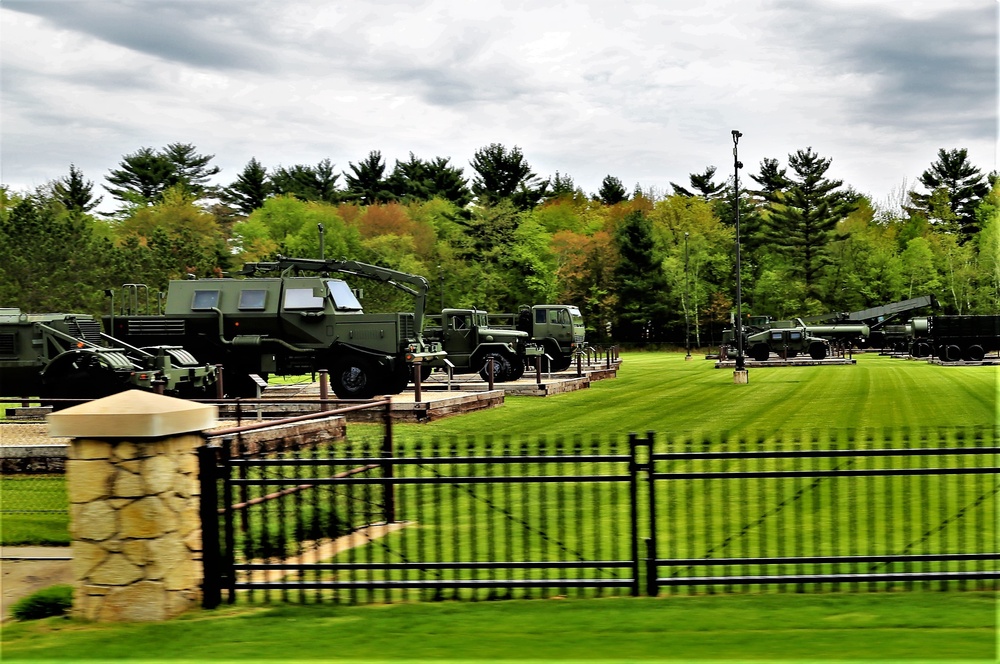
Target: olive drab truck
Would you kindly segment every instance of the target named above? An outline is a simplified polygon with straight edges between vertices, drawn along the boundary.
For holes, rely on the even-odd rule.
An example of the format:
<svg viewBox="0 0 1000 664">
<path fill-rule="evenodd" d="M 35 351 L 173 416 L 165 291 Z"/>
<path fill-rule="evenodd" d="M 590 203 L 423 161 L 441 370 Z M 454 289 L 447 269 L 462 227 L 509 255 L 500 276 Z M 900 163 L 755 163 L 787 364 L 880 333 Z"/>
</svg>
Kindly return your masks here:
<svg viewBox="0 0 1000 664">
<path fill-rule="evenodd" d="M 215 366 L 200 363 L 189 351 L 175 344 L 134 346 L 103 333 L 99 319 L 86 314 L 64 313 L 28 314 L 16 308 L 0 308 L 0 396 L 35 396 L 43 399 L 94 399 L 130 389 L 162 390 L 165 394 L 186 398 L 213 397 L 216 374 Z M 65 405 L 53 403 L 54 408 Z"/>
<path fill-rule="evenodd" d="M 276 261 L 248 263 L 239 271 L 225 277 L 171 281 L 168 287 L 162 314 L 106 316 L 105 321 L 112 333 L 133 343 L 159 343 L 180 342 L 199 358 L 222 365 L 224 391 L 231 396 L 255 396 L 258 376 L 266 380 L 269 375 L 298 375 L 328 369 L 332 388 L 339 399 L 365 399 L 381 394 L 396 394 L 404 390 L 412 376 L 412 361 L 444 356 L 438 343 L 424 341 L 422 330 L 428 283 L 424 277 L 354 261 L 278 257 Z M 414 297 L 413 312 L 365 313 L 354 289 L 340 276 L 384 282 Z"/>
<path fill-rule="evenodd" d="M 540 349 L 528 343 L 528 334 L 522 331 L 490 326 L 487 312 L 476 309 L 445 308 L 440 316 L 429 316 L 424 332 L 425 339 L 440 342 L 447 358 L 433 358 L 422 365 L 423 376 L 427 377 L 434 368 L 446 369 L 445 359 L 451 364 L 455 373 L 479 373 L 482 380 L 488 380 L 490 368 L 492 364 L 494 382 L 506 382 L 519 379 L 524 373 L 526 360 L 529 354 L 540 354 Z"/>
<path fill-rule="evenodd" d="M 510 327 L 527 333 L 529 343 L 539 346 L 543 349 L 542 362 L 544 371 L 564 371 L 571 365 L 575 353 L 580 352 L 585 346 L 585 328 L 583 318 L 578 307 L 570 305 L 556 304 L 543 304 L 545 305 L 522 306 L 516 314 L 495 314 L 490 316 L 491 322 L 495 327 Z"/>
<path fill-rule="evenodd" d="M 792 358 L 801 353 L 807 353 L 813 360 L 820 360 L 825 359 L 829 351 L 829 342 L 825 339 L 810 335 L 810 329 L 797 319 L 798 324 L 791 327 L 774 327 L 748 335 L 746 342 L 747 354 L 754 360 L 760 362 L 767 361 L 773 353 L 782 358 L 787 359 Z"/>
</svg>

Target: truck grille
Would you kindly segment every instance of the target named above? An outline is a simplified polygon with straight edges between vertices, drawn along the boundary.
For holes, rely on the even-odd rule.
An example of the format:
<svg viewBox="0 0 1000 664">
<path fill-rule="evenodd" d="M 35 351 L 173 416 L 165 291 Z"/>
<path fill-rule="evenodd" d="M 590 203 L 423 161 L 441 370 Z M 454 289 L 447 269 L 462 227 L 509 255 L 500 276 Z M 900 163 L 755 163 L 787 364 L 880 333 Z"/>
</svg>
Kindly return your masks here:
<svg viewBox="0 0 1000 664">
<path fill-rule="evenodd" d="M 165 318 L 161 319 L 128 319 L 127 324 L 127 334 L 130 336 L 183 336 L 185 333 L 185 320 L 169 319 Z"/>
<path fill-rule="evenodd" d="M 15 356 L 15 347 L 14 343 L 15 335 L 13 334 L 0 334 L 0 356 Z"/>
<path fill-rule="evenodd" d="M 400 314 L 400 328 L 401 338 L 406 339 L 412 339 L 416 337 L 415 320 L 414 314 L 410 313 Z"/>
<path fill-rule="evenodd" d="M 91 319 L 83 319 L 75 318 L 74 321 L 77 336 L 91 343 L 101 345 L 101 327 L 97 320 Z"/>
</svg>

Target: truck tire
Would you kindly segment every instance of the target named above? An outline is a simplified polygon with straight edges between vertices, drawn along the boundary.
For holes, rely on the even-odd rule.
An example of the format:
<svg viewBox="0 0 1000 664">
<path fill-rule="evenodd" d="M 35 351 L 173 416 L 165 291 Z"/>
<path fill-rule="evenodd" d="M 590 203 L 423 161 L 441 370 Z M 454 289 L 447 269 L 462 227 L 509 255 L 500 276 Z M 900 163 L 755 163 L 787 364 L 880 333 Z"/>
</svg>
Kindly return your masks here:
<svg viewBox="0 0 1000 664">
<path fill-rule="evenodd" d="M 755 361 L 762 362 L 767 361 L 770 354 L 770 350 L 767 344 L 760 343 L 753 346 L 750 350 L 750 355 Z"/>
<path fill-rule="evenodd" d="M 962 358 L 962 352 L 959 346 L 952 344 L 943 347 L 941 353 L 941 360 L 947 362 L 959 362 Z"/>
<path fill-rule="evenodd" d="M 506 358 L 500 352 L 488 352 L 483 357 L 483 365 L 479 372 L 480 377 L 485 381 L 489 381 L 489 369 L 491 362 L 493 366 L 493 378 L 494 382 L 504 382 L 508 381 L 512 371 L 510 364 Z"/>
<path fill-rule="evenodd" d="M 525 357 L 521 356 L 516 356 L 510 360 L 511 366 L 511 376 L 510 380 L 513 381 L 519 380 L 525 373 Z"/>
<path fill-rule="evenodd" d="M 976 344 L 969 347 L 966 352 L 966 359 L 973 362 L 981 362 L 985 357 L 985 352 L 982 346 Z"/>
<path fill-rule="evenodd" d="M 330 371 L 331 386 L 338 398 L 343 399 L 369 399 L 384 390 L 385 386 L 374 364 L 368 359 L 356 354 L 351 354 L 336 361 Z"/>
<path fill-rule="evenodd" d="M 128 389 L 129 385 L 121 380 L 113 371 L 101 363 L 97 356 L 84 352 L 70 352 L 57 357 L 45 370 L 40 394 L 41 398 L 92 400 L 102 398 Z M 41 405 L 51 405 L 54 411 L 74 405 L 73 403 L 44 403 Z"/>
<path fill-rule="evenodd" d="M 812 359 L 817 360 L 825 359 L 827 352 L 825 344 L 817 342 L 813 342 L 809 347 L 809 354 Z"/>
</svg>

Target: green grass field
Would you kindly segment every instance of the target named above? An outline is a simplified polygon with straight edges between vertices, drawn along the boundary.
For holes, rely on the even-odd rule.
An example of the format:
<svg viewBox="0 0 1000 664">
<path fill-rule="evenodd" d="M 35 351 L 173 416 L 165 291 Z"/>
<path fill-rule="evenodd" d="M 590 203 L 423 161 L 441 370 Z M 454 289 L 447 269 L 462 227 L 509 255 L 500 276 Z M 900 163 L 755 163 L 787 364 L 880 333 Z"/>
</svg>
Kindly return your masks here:
<svg viewBox="0 0 1000 664">
<path fill-rule="evenodd" d="M 995 595 L 988 593 L 912 593 L 901 594 L 720 596 L 649 599 L 543 600 L 468 603 L 453 602 L 355 607 L 258 606 L 225 608 L 212 612 L 196 611 L 166 623 L 92 624 L 57 618 L 26 624 L 5 625 L 2 638 L 3 661 L 301 662 L 318 661 L 560 661 L 893 662 L 994 662 L 996 651 Z"/>
<path fill-rule="evenodd" d="M 3 660 L 193 661 L 444 660 L 626 661 L 630 660 L 725 661 L 997 661 L 996 593 L 914 591 L 878 593 L 786 593 L 567 600 L 419 603 L 366 606 L 238 606 L 213 612 L 198 611 L 162 624 L 94 625 L 61 618 L 3 627 Z M 626 355 L 617 379 L 595 383 L 590 389 L 549 398 L 509 397 L 503 407 L 421 425 L 398 425 L 395 435 L 400 442 L 487 433 L 497 436 L 616 435 L 653 430 L 660 434 L 733 430 L 766 432 L 832 428 L 993 426 L 997 420 L 997 367 L 947 367 L 867 355 L 851 366 L 750 369 L 750 385 L 733 385 L 731 370 L 715 370 L 707 360 L 684 361 L 683 354 L 634 353 Z"/>
<path fill-rule="evenodd" d="M 741 430 L 777 430 L 880 427 L 992 426 L 998 421 L 997 400 L 999 367 L 948 367 L 869 354 L 855 356 L 856 365 L 837 366 L 750 368 L 748 385 L 733 385 L 732 369 L 714 369 L 714 362 L 698 358 L 685 362 L 683 353 L 625 353 L 617 379 L 594 382 L 589 389 L 541 399 L 527 396 L 507 398 L 503 407 L 421 425 L 399 425 L 397 435 L 424 436 L 487 432 L 497 435 L 618 433 L 654 431 L 659 432 Z"/>
</svg>

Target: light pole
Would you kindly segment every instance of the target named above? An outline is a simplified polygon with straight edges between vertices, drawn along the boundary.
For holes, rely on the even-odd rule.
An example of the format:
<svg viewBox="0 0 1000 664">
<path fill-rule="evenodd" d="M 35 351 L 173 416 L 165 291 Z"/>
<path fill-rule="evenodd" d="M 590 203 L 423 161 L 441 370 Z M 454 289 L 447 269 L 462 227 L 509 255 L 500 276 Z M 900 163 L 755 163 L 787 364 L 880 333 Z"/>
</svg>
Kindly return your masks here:
<svg viewBox="0 0 1000 664">
<path fill-rule="evenodd" d="M 738 158 L 738 140 L 743 134 L 737 130 L 732 130 L 734 163 L 734 193 L 735 227 L 736 288 L 736 324 L 735 331 L 737 342 L 737 352 L 736 365 L 734 373 L 734 384 L 748 383 L 748 373 L 745 367 L 742 328 L 742 297 L 741 274 L 740 231 L 739 186 L 739 170 L 743 165 Z"/>
<path fill-rule="evenodd" d="M 689 232 L 685 232 L 684 237 L 685 261 L 685 299 L 684 306 L 686 331 L 685 335 L 686 355 L 685 360 L 691 360 L 690 341 L 689 307 L 690 303 L 689 274 L 689 251 L 688 246 Z"/>
</svg>

